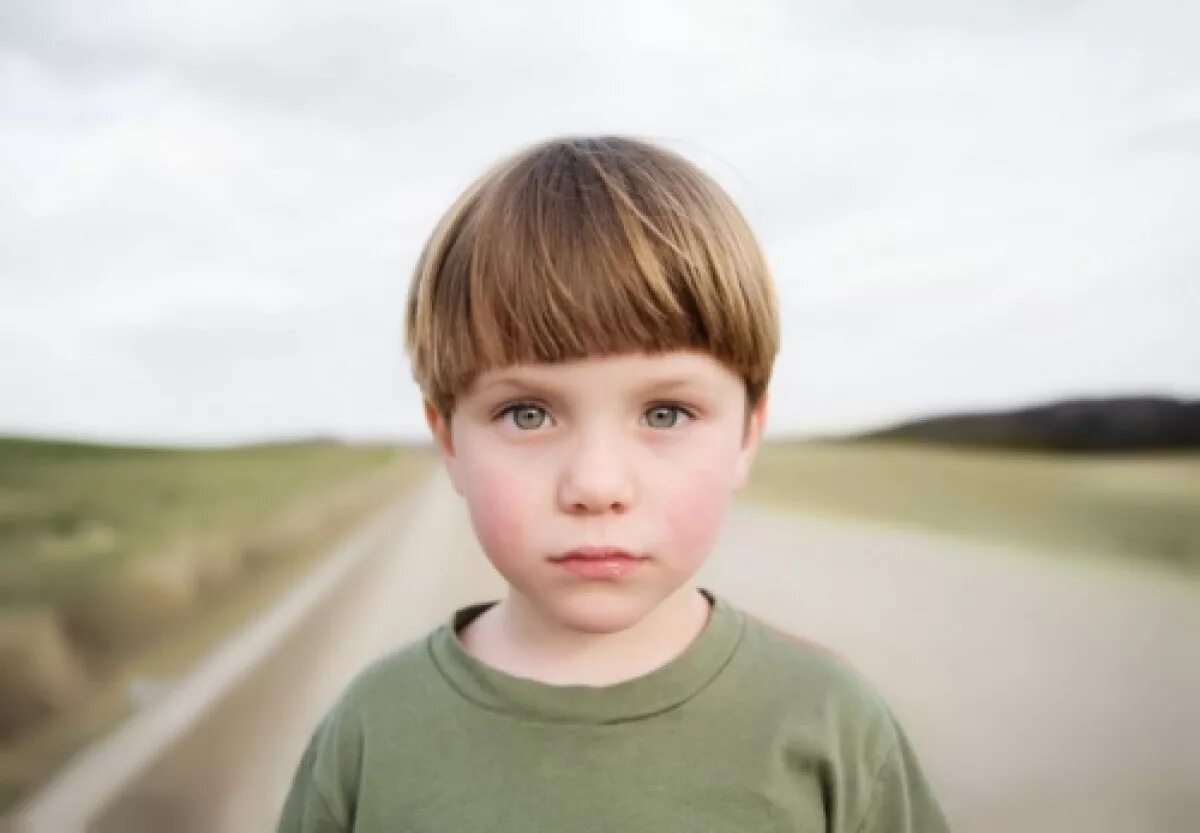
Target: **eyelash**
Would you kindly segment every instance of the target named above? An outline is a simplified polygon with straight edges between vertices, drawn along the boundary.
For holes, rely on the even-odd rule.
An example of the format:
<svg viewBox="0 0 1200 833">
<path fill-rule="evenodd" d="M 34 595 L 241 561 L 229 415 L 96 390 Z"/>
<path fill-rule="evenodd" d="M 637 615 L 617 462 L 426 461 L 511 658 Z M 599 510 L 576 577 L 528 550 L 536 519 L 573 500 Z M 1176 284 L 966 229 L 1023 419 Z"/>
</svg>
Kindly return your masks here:
<svg viewBox="0 0 1200 833">
<path fill-rule="evenodd" d="M 526 408 L 532 408 L 537 409 L 549 416 L 548 410 L 536 402 L 524 401 L 518 401 L 509 404 L 496 413 L 494 420 L 501 420 L 511 413 Z M 663 402 L 649 405 L 644 413 L 652 410 L 665 408 L 677 411 L 690 419 L 694 419 L 696 415 L 694 411 L 683 405 L 673 402 Z M 539 429 L 529 429 L 534 431 Z"/>
</svg>

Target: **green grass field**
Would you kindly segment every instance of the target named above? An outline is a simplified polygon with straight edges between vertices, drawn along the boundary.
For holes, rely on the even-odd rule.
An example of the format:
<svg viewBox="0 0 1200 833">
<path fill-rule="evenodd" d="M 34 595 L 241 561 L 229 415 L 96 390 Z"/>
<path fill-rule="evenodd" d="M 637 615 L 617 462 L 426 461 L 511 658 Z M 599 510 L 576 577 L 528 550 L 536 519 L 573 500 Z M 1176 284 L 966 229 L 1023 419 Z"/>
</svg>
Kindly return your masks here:
<svg viewBox="0 0 1200 833">
<path fill-rule="evenodd" d="M 24 795 L 79 747 L 103 734 L 132 711 L 128 685 L 134 678 L 169 678 L 182 672 L 221 638 L 234 631 L 284 593 L 311 562 L 377 508 L 420 480 L 435 458 L 424 448 L 308 442 L 207 450 L 129 448 L 0 438 L 0 812 Z"/>
<path fill-rule="evenodd" d="M 899 524 L 1067 554 L 1113 556 L 1162 567 L 1176 573 L 1200 576 L 1200 453 L 1084 455 L 967 450 L 895 441 L 769 443 L 763 445 L 745 497 L 776 507 L 834 514 L 851 518 Z"/>
<path fill-rule="evenodd" d="M 388 446 L 345 446 L 333 443 L 298 443 L 215 450 L 144 449 L 8 439 L 0 439 L 0 606 L 28 603 L 56 602 L 88 589 L 127 561 L 152 556 L 182 540 L 220 533 L 237 535 L 246 532 L 292 501 L 349 481 L 398 460 L 399 451 Z"/>
</svg>

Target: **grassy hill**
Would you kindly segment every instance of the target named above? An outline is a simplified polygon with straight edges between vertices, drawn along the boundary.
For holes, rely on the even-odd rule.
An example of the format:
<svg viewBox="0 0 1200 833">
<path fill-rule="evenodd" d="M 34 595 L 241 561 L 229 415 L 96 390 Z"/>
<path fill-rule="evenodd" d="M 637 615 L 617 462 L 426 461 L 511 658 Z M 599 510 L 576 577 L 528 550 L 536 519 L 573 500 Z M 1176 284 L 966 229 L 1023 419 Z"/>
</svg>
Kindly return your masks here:
<svg viewBox="0 0 1200 833">
<path fill-rule="evenodd" d="M 395 461 L 397 450 L 386 446 L 355 447 L 326 442 L 279 444 L 208 450 L 125 447 L 0 438 L 0 605 L 70 600 L 122 566 L 187 539 L 245 532 L 280 508 L 306 494 L 330 489 Z"/>
<path fill-rule="evenodd" d="M 372 512 L 415 482 L 434 460 L 427 449 L 317 441 L 267 444 L 217 449 L 184 449 L 114 446 L 0 437 L 0 810 L 30 788 L 80 746 L 107 730 L 134 707 L 128 693 L 135 678 L 178 674 L 212 645 L 285 592 L 305 565 Z"/>
<path fill-rule="evenodd" d="M 921 528 L 1063 553 L 1064 557 L 1113 556 L 1183 575 L 1200 576 L 1200 450 L 1087 455 L 971 448 L 909 441 L 871 439 L 855 441 L 768 443 L 762 449 L 746 493 L 748 497 L 778 507 Z"/>
</svg>

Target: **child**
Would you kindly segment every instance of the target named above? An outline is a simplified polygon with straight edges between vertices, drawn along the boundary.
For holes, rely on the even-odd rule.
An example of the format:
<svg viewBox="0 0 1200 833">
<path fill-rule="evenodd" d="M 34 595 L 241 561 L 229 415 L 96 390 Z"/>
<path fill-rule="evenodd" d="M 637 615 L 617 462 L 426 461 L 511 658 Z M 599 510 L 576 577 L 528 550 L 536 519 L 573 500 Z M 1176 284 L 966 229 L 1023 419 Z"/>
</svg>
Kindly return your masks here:
<svg viewBox="0 0 1200 833">
<path fill-rule="evenodd" d="M 778 343 L 776 302 L 764 258 L 741 214 L 715 182 L 678 155 L 639 141 L 605 137 L 557 139 L 526 149 L 490 170 L 462 195 L 436 229 L 417 265 L 407 309 L 407 346 L 437 446 L 486 556 L 510 587 L 504 598 L 459 609 L 429 635 L 378 660 L 358 675 L 317 727 L 299 763 L 278 829 L 282 833 L 333 831 L 426 833 L 616 831 L 764 833 L 768 831 L 945 831 L 943 816 L 891 711 L 865 681 L 826 654 L 777 633 L 691 580 L 711 549 L 730 495 L 744 483 L 764 425 L 767 386 Z"/>
</svg>

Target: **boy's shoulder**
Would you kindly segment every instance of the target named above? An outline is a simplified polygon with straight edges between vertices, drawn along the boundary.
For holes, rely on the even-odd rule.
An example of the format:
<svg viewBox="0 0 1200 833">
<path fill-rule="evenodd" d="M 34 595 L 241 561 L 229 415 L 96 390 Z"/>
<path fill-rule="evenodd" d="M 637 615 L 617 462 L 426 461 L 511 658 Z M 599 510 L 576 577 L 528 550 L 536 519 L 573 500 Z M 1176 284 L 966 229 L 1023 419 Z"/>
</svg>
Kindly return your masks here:
<svg viewBox="0 0 1200 833">
<path fill-rule="evenodd" d="M 316 734 L 344 750 L 359 748 L 367 737 L 389 735 L 410 730 L 425 723 L 429 709 L 445 701 L 428 649 L 429 633 L 398 646 L 368 662 L 347 681 L 327 708 L 318 726 Z"/>
<path fill-rule="evenodd" d="M 419 701 L 429 694 L 438 681 L 436 667 L 431 660 L 428 644 L 434 630 L 432 630 L 394 648 L 370 661 L 355 674 L 344 688 L 338 702 L 341 708 L 360 713 L 370 713 L 381 709 L 394 714 L 396 707 L 415 700 Z"/>
<path fill-rule="evenodd" d="M 757 736 L 770 737 L 774 743 L 787 749 L 791 760 L 809 762 L 820 760 L 827 765 L 843 808 L 854 808 L 851 814 L 859 821 L 847 829 L 947 831 L 946 821 L 905 731 L 888 701 L 869 679 L 840 655 L 816 643 L 794 635 L 745 612 L 744 657 L 746 664 L 738 679 L 747 691 L 741 702 L 757 712 L 749 717 Z"/>
<path fill-rule="evenodd" d="M 874 684 L 844 657 L 826 646 L 789 632 L 756 615 L 742 610 L 745 626 L 739 653 L 737 682 L 749 707 L 802 730 L 803 735 L 821 734 L 860 744 L 870 757 L 882 755 L 895 738 L 895 718 L 889 705 Z"/>
<path fill-rule="evenodd" d="M 823 691 L 831 688 L 847 694 L 854 693 L 870 697 L 879 697 L 870 683 L 846 658 L 828 646 L 788 631 L 760 616 L 743 609 L 738 609 L 745 622 L 745 630 L 743 638 L 745 651 L 754 661 L 769 665 L 773 670 L 786 677 L 785 683 L 805 682 L 805 687 Z"/>
</svg>

